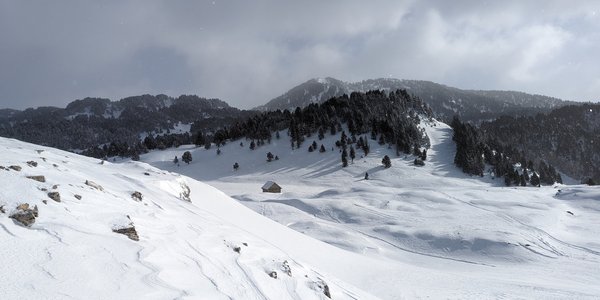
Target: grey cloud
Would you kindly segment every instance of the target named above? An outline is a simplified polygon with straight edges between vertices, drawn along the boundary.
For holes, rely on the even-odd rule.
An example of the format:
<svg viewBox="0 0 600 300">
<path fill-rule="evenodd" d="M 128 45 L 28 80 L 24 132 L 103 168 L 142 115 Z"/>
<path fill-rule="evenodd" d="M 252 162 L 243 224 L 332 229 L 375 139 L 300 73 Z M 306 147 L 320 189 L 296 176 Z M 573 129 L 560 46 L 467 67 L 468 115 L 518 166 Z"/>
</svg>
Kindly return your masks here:
<svg viewBox="0 0 600 300">
<path fill-rule="evenodd" d="M 502 89 L 520 90 L 575 100 L 597 100 L 600 90 L 599 60 L 595 54 L 600 46 L 600 6 L 593 1 L 571 4 L 564 1 L 194 1 L 36 1 L 0 0 L 0 107 L 20 108 L 44 105 L 62 106 L 75 99 L 89 96 L 106 97 L 116 100 L 127 96 L 145 93 L 188 94 L 220 98 L 235 106 L 247 108 L 261 104 L 308 78 L 330 76 L 346 80 L 389 77 L 430 80 L 463 88 Z"/>
</svg>

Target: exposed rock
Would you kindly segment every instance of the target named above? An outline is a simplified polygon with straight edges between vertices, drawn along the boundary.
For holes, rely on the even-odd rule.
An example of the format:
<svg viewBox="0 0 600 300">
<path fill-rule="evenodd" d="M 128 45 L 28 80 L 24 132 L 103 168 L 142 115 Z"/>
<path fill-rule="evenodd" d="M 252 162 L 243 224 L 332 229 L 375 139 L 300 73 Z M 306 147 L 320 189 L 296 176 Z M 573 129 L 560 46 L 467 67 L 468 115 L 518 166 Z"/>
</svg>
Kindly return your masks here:
<svg viewBox="0 0 600 300">
<path fill-rule="evenodd" d="M 245 242 L 242 243 L 242 244 L 247 247 L 249 245 Z"/>
<path fill-rule="evenodd" d="M 565 211 L 569 214 L 572 215 L 574 215 L 573 212 L 569 211 Z"/>
<path fill-rule="evenodd" d="M 144 172 L 144 175 L 149 176 L 150 176 L 150 173 L 146 172 Z"/>
<path fill-rule="evenodd" d="M 136 230 L 134 226 L 133 225 L 130 227 L 118 229 L 113 229 L 113 232 L 126 235 L 128 238 L 135 241 L 139 241 L 139 237 Z"/>
<path fill-rule="evenodd" d="M 282 264 L 282 271 L 287 274 L 287 275 L 291 277 L 292 275 L 291 267 L 290 267 L 288 262 L 286 259 Z"/>
<path fill-rule="evenodd" d="M 22 169 L 21 167 L 16 165 L 13 165 L 9 167 L 11 169 L 17 171 L 21 171 Z"/>
<path fill-rule="evenodd" d="M 46 150 L 36 150 L 37 153 L 40 154 Z"/>
<path fill-rule="evenodd" d="M 275 279 L 277 279 L 277 272 L 275 271 L 271 271 L 269 274 L 269 276 Z"/>
<path fill-rule="evenodd" d="M 58 187 L 58 185 L 53 185 L 52 189 L 56 190 Z"/>
<path fill-rule="evenodd" d="M 143 196 L 141 192 L 137 191 L 135 191 L 135 192 L 131 194 L 132 199 L 136 201 L 141 201 L 143 200 Z"/>
<path fill-rule="evenodd" d="M 47 204 L 47 200 L 43 200 L 41 201 L 45 204 Z"/>
<path fill-rule="evenodd" d="M 1 205 L 0 208 L 0 213 L 6 213 L 5 208 L 4 210 L 4 205 Z"/>
<path fill-rule="evenodd" d="M 57 164 L 53 164 L 53 167 L 57 168 L 59 166 Z"/>
<path fill-rule="evenodd" d="M 17 205 L 17 209 L 12 215 L 8 216 L 18 223 L 24 226 L 29 227 L 35 222 L 35 218 L 38 217 L 38 209 L 35 205 L 33 209 L 29 209 L 29 204 L 25 203 L 18 206 Z"/>
<path fill-rule="evenodd" d="M 327 284 L 324 284 L 323 291 L 324 295 L 327 297 L 331 299 L 331 296 L 329 288 Z"/>
<path fill-rule="evenodd" d="M 38 181 L 39 182 L 46 182 L 45 178 L 46 177 L 41 175 L 38 175 L 34 176 L 26 176 L 26 178 L 27 178 Z"/>
<path fill-rule="evenodd" d="M 46 188 L 40 188 L 41 191 L 46 192 L 49 190 Z"/>
<path fill-rule="evenodd" d="M 47 194 L 49 198 L 57 202 L 61 202 L 61 200 L 59 192 L 50 192 Z"/>
<path fill-rule="evenodd" d="M 0 170 L 5 170 L 7 169 L 3 166 L 0 166 Z"/>
<path fill-rule="evenodd" d="M 38 163 L 34 161 L 29 161 L 27 162 L 28 166 L 33 167 L 37 167 L 38 165 Z"/>
<path fill-rule="evenodd" d="M 240 253 L 241 251 L 241 247 L 237 247 L 237 246 L 233 248 L 233 251 L 237 253 Z"/>
<path fill-rule="evenodd" d="M 86 180 L 85 184 L 89 186 L 98 190 L 102 191 L 104 190 L 102 186 L 92 181 Z"/>
<path fill-rule="evenodd" d="M 180 198 L 185 201 L 191 202 L 191 198 L 190 197 L 191 191 L 190 189 L 185 183 L 181 182 L 180 185 L 182 189 L 182 191 L 180 194 Z"/>
<path fill-rule="evenodd" d="M 74 196 L 77 200 L 81 200 L 82 198 L 82 196 L 77 194 L 74 195 Z"/>
</svg>

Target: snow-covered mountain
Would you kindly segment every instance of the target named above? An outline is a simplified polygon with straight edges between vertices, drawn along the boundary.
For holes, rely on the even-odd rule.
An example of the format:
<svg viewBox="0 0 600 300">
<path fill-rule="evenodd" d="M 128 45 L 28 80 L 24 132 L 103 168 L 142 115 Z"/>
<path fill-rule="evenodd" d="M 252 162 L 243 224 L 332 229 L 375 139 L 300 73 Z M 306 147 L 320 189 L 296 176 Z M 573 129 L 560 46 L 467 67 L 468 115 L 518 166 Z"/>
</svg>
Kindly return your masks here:
<svg viewBox="0 0 600 300">
<path fill-rule="evenodd" d="M 247 140 L 229 141 L 218 149 L 186 145 L 141 155 L 141 163 L 124 160 L 112 163 L 0 137 L 0 183 L 0 241 L 0 299 L 133 299 L 168 299 L 353 299 L 482 299 L 505 298 L 546 299 L 596 299 L 600 297 L 600 201 L 600 187 L 574 185 L 503 187 L 503 182 L 487 173 L 484 177 L 468 177 L 453 165 L 455 146 L 448 125 L 423 118 L 421 126 L 431 141 L 424 166 L 416 166 L 412 155 L 397 156 L 394 150 L 370 140 L 371 151 L 365 158 L 360 151 L 348 167 L 342 169 L 335 141 L 340 137 L 327 134 L 323 140 L 314 139 L 327 150 L 309 152 L 310 137 L 301 148 L 291 149 L 285 130 L 270 142 L 251 151 Z M 274 181 L 284 188 L 281 194 L 263 193 L 260 189 L 266 181 Z M 191 151 L 191 164 L 172 162 L 186 151 Z M 380 166 L 383 155 L 391 156 L 391 168 Z M 279 158 L 267 163 L 266 152 L 271 152 Z"/>
<path fill-rule="evenodd" d="M 14 138 L 37 144 L 68 150 L 78 149 L 83 150 L 116 142 L 125 142 L 133 146 L 143 136 L 153 132 L 169 132 L 176 129 L 177 124 L 186 124 L 189 128 L 193 122 L 202 129 L 207 128 L 216 128 L 228 125 L 238 118 L 253 114 L 229 106 L 226 102 L 218 99 L 207 99 L 192 95 L 183 95 L 175 98 L 164 95 L 142 95 L 124 98 L 118 101 L 98 98 L 87 98 L 71 102 L 66 108 L 48 107 L 30 108 L 23 111 L 7 110 L 0 111 L 0 136 Z"/>
<path fill-rule="evenodd" d="M 448 119 L 455 115 L 469 121 L 478 121 L 492 119 L 502 115 L 524 115 L 547 111 L 555 108 L 574 103 L 550 97 L 511 91 L 487 91 L 463 90 L 427 81 L 411 80 L 402 80 L 390 78 L 369 79 L 358 82 L 345 82 L 329 77 L 312 79 L 293 88 L 282 95 L 273 99 L 264 105 L 255 108 L 255 110 L 264 111 L 286 109 L 293 111 L 297 107 L 304 107 L 312 103 L 321 103 L 331 98 L 354 92 L 365 92 L 371 90 L 387 90 L 405 89 L 410 93 L 423 99 L 432 109 L 438 118 Z"/>
<path fill-rule="evenodd" d="M 0 137 L 0 184 L 0 267 L 0 299 L 329 299 L 376 299 L 368 293 L 340 279 L 334 273 L 360 283 L 360 270 L 367 269 L 370 260 L 315 240 L 257 214 L 214 188 L 187 177 L 161 170 L 142 163 L 112 164 L 62 151 Z"/>
<path fill-rule="evenodd" d="M 352 265 L 363 265 L 365 257 L 372 262 L 368 267 L 355 269 L 358 274 L 335 275 L 383 299 L 493 299 L 497 298 L 524 299 L 594 299 L 600 297 L 600 278 L 596 275 L 600 262 L 600 187 L 561 185 L 537 187 L 505 187 L 502 179 L 494 178 L 488 173 L 483 177 L 469 177 L 456 168 L 453 163 L 455 145 L 452 141 L 452 129 L 442 123 L 425 121 L 422 125 L 431 141 L 424 167 L 415 166 L 413 155 L 396 156 L 395 150 L 370 139 L 371 151 L 365 158 L 359 149 L 356 158 L 347 168 L 342 168 L 339 149 L 334 145 L 340 134 L 319 140 L 316 135 L 306 140 L 301 148 L 291 149 L 285 130 L 279 133 L 280 138 L 250 151 L 249 140 L 232 141 L 218 149 L 188 146 L 152 152 L 141 156 L 141 160 L 161 169 L 181 173 L 216 187 L 257 212 L 299 232 L 360 256 Z M 266 181 L 274 181 L 282 187 L 282 194 L 262 193 L 261 188 Z M 172 162 L 185 151 L 190 151 L 193 159 L 190 165 Z M 327 152 L 307 151 L 313 140 L 319 145 L 323 144 Z M 391 156 L 392 168 L 386 169 L 380 164 L 384 155 Z M 277 155 L 279 159 L 267 163 L 266 152 Z M 232 166 L 235 162 L 240 166 L 236 171 Z M 369 180 L 363 179 L 368 171 Z"/>
</svg>

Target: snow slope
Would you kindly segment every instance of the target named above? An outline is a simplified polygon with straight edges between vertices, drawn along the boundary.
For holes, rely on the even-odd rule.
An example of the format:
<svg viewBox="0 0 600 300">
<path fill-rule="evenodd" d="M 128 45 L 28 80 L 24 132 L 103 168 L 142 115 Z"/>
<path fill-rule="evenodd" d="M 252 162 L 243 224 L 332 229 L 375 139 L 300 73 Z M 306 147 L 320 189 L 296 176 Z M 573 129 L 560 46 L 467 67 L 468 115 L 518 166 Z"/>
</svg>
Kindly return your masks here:
<svg viewBox="0 0 600 300">
<path fill-rule="evenodd" d="M 358 268 L 365 268 L 366 260 L 357 266 L 345 265 L 360 256 L 337 248 L 308 237 L 257 214 L 212 187 L 189 178 L 155 168 L 143 163 L 112 164 L 66 152 L 0 137 L 0 184 L 0 242 L 0 299 L 300 299 L 327 299 L 326 290 L 335 299 L 375 299 L 370 294 L 344 282 L 328 271 L 353 272 Z M 16 207 L 25 203 L 37 207 L 38 216 L 29 228 L 9 217 L 19 211 Z M 140 240 L 135 241 L 113 231 L 134 225 Z M 50 199 L 48 193 L 59 192 L 60 202 Z M 136 192 L 142 193 L 141 202 L 131 196 Z M 185 195 L 189 190 L 191 202 L 185 200 Z M 45 176 L 35 180 L 26 176 Z M 318 264 L 325 261 L 323 270 Z"/>
<path fill-rule="evenodd" d="M 234 141 L 222 147 L 218 156 L 214 147 L 208 150 L 191 146 L 152 152 L 142 156 L 142 160 L 162 169 L 181 173 L 216 187 L 257 212 L 295 230 L 325 242 L 344 251 L 336 254 L 335 260 L 343 261 L 349 251 L 356 254 L 349 263 L 348 269 L 341 271 L 329 260 L 306 260 L 343 280 L 384 299 L 416 298 L 487 299 L 491 298 L 554 299 L 598 299 L 600 295 L 600 188 L 587 186 L 523 187 L 504 187 L 502 179 L 468 177 L 453 166 L 455 147 L 451 139 L 453 130 L 443 123 L 433 122 L 423 125 L 432 141 L 425 167 L 415 167 L 412 155 L 396 157 L 395 152 L 370 140 L 372 152 L 366 158 L 360 158 L 361 151 L 357 151 L 358 158 L 346 168 L 341 168 L 339 149 L 331 150 L 338 136 L 328 136 L 322 141 L 309 137 L 301 149 L 292 150 L 286 132 L 280 132 L 281 138 L 254 150 L 248 148 L 250 141 Z M 281 194 L 262 193 L 260 187 L 269 179 L 284 187 Z M 194 161 L 189 165 L 174 165 L 172 159 L 187 150 L 191 151 Z M 325 153 L 306 151 L 313 139 L 329 150 Z M 380 164 L 384 154 L 392 156 L 392 168 L 384 169 Z M 268 150 L 279 157 L 279 161 L 265 162 Z M 239 162 L 240 169 L 234 172 L 232 164 Z M 365 171 L 369 173 L 370 179 L 364 180 Z"/>
</svg>

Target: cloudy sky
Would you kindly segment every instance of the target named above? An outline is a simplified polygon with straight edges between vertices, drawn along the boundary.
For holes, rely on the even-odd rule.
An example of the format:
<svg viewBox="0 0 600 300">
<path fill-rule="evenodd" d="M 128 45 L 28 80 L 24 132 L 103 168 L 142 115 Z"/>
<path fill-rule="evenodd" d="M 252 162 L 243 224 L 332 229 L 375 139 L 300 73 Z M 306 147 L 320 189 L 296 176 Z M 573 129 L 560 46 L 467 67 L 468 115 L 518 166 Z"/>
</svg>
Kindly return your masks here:
<svg viewBox="0 0 600 300">
<path fill-rule="evenodd" d="M 164 93 L 173 96 L 188 94 L 220 98 L 237 107 L 248 108 L 262 104 L 292 87 L 311 78 L 329 76 L 348 81 L 382 77 L 428 80 L 467 89 L 511 89 L 581 101 L 598 101 L 600 96 L 600 5 L 598 1 L 333 1 L 244 1 L 46 1 L 0 0 L 0 108 L 21 108 L 33 106 L 64 106 L 70 101 L 86 97 L 104 97 L 116 100 L 131 95 Z"/>
</svg>

